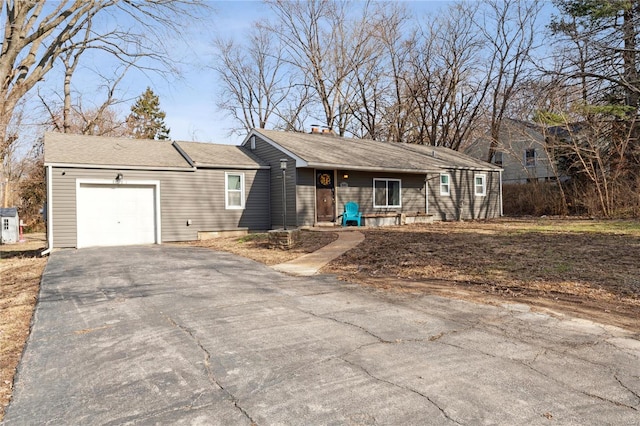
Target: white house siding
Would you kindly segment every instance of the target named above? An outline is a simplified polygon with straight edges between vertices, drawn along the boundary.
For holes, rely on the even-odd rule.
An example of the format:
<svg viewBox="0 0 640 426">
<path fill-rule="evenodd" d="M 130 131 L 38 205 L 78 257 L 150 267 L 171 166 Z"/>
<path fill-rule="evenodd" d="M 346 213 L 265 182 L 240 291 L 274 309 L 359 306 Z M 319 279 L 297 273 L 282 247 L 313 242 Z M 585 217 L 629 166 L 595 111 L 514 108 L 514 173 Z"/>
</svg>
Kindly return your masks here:
<svg viewBox="0 0 640 426">
<path fill-rule="evenodd" d="M 198 231 L 234 230 L 240 227 L 258 230 L 269 229 L 270 221 L 268 202 L 269 180 L 268 170 L 225 170 L 199 169 L 195 171 L 158 171 L 95 169 L 54 167 L 52 171 L 52 193 L 53 247 L 77 247 L 76 184 L 77 179 L 115 180 L 117 174 L 122 172 L 125 182 L 140 181 L 160 181 L 161 238 L 162 242 L 196 240 Z M 225 210 L 225 171 L 244 173 L 245 177 L 246 201 L 244 210 Z"/>
<path fill-rule="evenodd" d="M 429 189 L 429 214 L 433 215 L 435 220 L 483 219 L 500 217 L 500 172 L 467 170 L 449 170 L 442 172 L 450 175 L 450 196 L 440 194 L 440 174 L 432 173 L 428 175 Z M 474 178 L 475 174 L 484 174 L 486 178 L 486 196 L 474 196 Z"/>
</svg>

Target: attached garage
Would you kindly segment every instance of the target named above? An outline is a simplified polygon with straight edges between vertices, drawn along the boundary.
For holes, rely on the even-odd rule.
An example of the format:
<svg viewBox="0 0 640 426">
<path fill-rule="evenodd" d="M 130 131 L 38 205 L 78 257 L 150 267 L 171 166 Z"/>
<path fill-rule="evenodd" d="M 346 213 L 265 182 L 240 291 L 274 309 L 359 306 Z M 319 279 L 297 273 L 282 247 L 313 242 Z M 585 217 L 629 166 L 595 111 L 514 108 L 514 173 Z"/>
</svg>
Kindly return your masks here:
<svg viewBox="0 0 640 426">
<path fill-rule="evenodd" d="M 47 190 L 47 233 L 48 249 L 153 244 L 168 242 L 197 240 L 199 236 L 234 231 L 265 230 L 270 228 L 269 204 L 270 167 L 259 160 L 247 149 L 237 146 L 205 143 L 157 141 L 52 133 L 45 133 L 44 144 Z"/>
<path fill-rule="evenodd" d="M 78 180 L 76 193 L 77 209 L 77 247 L 108 246 L 144 244 L 160 243 L 160 235 L 159 182 L 125 182 L 119 183 L 87 181 Z"/>
</svg>

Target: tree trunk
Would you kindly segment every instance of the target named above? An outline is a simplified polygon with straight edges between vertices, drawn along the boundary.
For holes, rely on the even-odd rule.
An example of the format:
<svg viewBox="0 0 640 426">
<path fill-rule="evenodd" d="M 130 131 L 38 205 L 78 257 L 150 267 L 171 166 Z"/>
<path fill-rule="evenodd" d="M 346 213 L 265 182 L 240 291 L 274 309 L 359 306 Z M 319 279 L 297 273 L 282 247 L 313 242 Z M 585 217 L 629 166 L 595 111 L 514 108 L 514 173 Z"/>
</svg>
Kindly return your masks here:
<svg viewBox="0 0 640 426">
<path fill-rule="evenodd" d="M 71 116 L 71 83 L 73 71 L 76 67 L 69 67 L 67 62 L 65 62 L 65 66 L 64 87 L 63 89 L 64 93 L 63 116 L 63 133 L 70 133 L 71 128 L 71 124 L 70 120 Z"/>
</svg>

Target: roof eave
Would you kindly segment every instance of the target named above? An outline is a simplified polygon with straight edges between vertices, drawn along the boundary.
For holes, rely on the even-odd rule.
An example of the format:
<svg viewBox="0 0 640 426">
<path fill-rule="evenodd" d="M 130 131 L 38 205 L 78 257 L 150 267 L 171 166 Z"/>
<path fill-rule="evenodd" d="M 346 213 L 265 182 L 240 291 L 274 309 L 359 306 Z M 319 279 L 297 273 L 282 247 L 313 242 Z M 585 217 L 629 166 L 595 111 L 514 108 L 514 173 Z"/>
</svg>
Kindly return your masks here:
<svg viewBox="0 0 640 426">
<path fill-rule="evenodd" d="M 287 149 L 282 146 L 257 130 L 256 129 L 252 129 L 240 146 L 245 146 L 252 136 L 256 135 L 266 142 L 270 145 L 279 150 L 288 156 L 296 161 L 296 168 L 309 167 L 309 162 L 298 155 Z"/>
<path fill-rule="evenodd" d="M 77 168 L 100 169 L 123 170 L 143 170 L 166 171 L 186 171 L 191 172 L 197 169 L 194 167 L 183 167 L 161 166 L 144 166 L 122 165 L 93 164 L 68 163 L 46 162 L 45 161 L 44 166 L 59 167 Z"/>
<path fill-rule="evenodd" d="M 446 166 L 445 169 L 464 170 L 484 171 L 491 172 L 496 172 L 501 171 L 504 169 L 498 167 L 494 168 L 483 167 L 461 166 Z"/>
<path fill-rule="evenodd" d="M 321 163 L 309 162 L 306 167 L 349 170 L 357 171 L 380 172 L 406 173 L 415 174 L 423 174 L 427 173 L 440 172 L 442 169 L 416 169 L 394 168 L 385 167 L 365 166 L 359 166 L 343 164 L 327 163 Z"/>
<path fill-rule="evenodd" d="M 223 169 L 246 170 L 251 170 L 270 169 L 271 167 L 267 165 L 237 165 L 229 164 L 225 165 L 207 164 L 203 164 L 195 163 L 195 168 L 208 169 Z"/>
</svg>

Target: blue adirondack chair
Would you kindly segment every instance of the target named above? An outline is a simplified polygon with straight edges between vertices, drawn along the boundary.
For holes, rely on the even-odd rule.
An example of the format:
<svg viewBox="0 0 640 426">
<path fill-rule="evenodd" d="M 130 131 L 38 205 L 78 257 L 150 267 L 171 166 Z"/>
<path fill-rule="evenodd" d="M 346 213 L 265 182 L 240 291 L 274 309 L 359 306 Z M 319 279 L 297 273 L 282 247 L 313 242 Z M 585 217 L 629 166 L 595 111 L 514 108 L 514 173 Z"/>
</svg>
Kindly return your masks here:
<svg viewBox="0 0 640 426">
<path fill-rule="evenodd" d="M 358 203 L 354 202 L 346 202 L 344 212 L 342 218 L 342 226 L 347 226 L 347 222 L 352 221 L 357 222 L 357 227 L 361 226 L 361 212 L 359 212 L 359 207 Z"/>
</svg>

